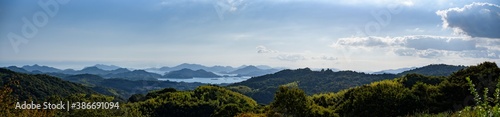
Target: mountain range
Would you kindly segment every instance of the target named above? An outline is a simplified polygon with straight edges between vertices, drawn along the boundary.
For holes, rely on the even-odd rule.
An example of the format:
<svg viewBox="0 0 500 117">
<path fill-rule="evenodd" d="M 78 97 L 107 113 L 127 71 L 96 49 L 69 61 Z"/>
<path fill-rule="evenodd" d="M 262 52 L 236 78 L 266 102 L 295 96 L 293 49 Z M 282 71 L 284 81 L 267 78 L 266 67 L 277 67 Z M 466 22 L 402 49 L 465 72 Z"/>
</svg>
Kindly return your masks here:
<svg viewBox="0 0 500 117">
<path fill-rule="evenodd" d="M 209 67 L 198 64 L 183 63 L 174 67 L 148 68 L 141 71 L 132 71 L 126 68 L 122 68 L 118 66 L 114 65 L 110 65 L 98 64 L 92 66 L 86 67 L 80 70 L 68 69 L 63 70 L 52 67 L 46 66 L 42 66 L 37 64 L 33 65 L 26 65 L 21 67 L 13 66 L 5 67 L 8 69 L 18 72 L 22 73 L 43 74 L 48 74 L 59 77 L 63 77 L 68 75 L 85 74 L 93 74 L 98 75 L 105 78 L 124 78 L 134 80 L 144 80 L 144 78 L 151 80 L 154 78 L 158 78 L 165 77 L 160 74 L 164 74 L 166 75 L 170 72 L 177 73 L 173 76 L 181 76 L 183 78 L 194 74 L 187 71 L 180 71 L 184 69 L 188 69 L 199 72 L 193 77 L 210 77 L 233 76 L 235 75 L 240 76 L 259 76 L 276 72 L 282 69 L 274 68 L 264 65 L 252 66 L 254 65 L 243 65 L 239 67 L 235 68 L 228 66 L 215 66 Z M 211 73 L 200 73 L 204 71 Z M 203 71 L 197 71 L 202 69 Z M 229 74 L 235 74 L 233 75 L 227 75 Z M 174 77 L 172 76 L 166 76 L 168 77 Z"/>
<path fill-rule="evenodd" d="M 316 71 L 307 68 L 282 70 L 275 73 L 251 78 L 245 81 L 224 86 L 200 86 L 204 83 L 191 83 L 164 81 L 132 80 L 113 78 L 107 78 L 92 74 L 83 74 L 73 75 L 57 78 L 44 74 L 35 74 L 17 73 L 11 70 L 0 68 L 1 84 L 9 88 L 14 89 L 13 96 L 20 99 L 33 99 L 37 100 L 52 99 L 68 96 L 77 99 L 89 97 L 94 99 L 96 93 L 111 96 L 108 101 L 119 101 L 128 98 L 129 102 L 125 103 L 141 106 L 139 111 L 156 116 L 174 111 L 177 115 L 183 115 L 208 109 L 207 113 L 198 115 L 213 115 L 208 112 L 213 112 L 218 115 L 229 115 L 219 110 L 244 110 L 245 106 L 249 104 L 257 106 L 256 102 L 267 106 L 257 109 L 262 110 L 269 108 L 273 110 L 281 108 L 297 108 L 302 107 L 304 111 L 318 112 L 320 116 L 331 116 L 327 112 L 347 116 L 369 116 L 376 112 L 377 116 L 383 116 L 389 114 L 393 116 L 399 116 L 422 112 L 435 113 L 446 112 L 452 109 L 452 105 L 462 104 L 465 97 L 470 97 L 467 87 L 467 82 L 486 83 L 487 87 L 496 85 L 495 79 L 499 78 L 500 68 L 494 63 L 486 62 L 475 66 L 459 66 L 440 64 L 433 64 L 409 70 L 396 74 L 386 73 L 376 74 L 352 71 L 335 71 L 331 69 Z M 254 66 L 247 66 L 233 72 L 243 72 L 258 69 Z M 173 73 L 181 71 L 211 73 L 203 70 L 182 69 L 168 73 Z M 103 70 L 99 68 L 90 67 L 83 71 L 103 72 L 111 70 Z M 126 73 L 148 74 L 146 70 L 133 70 Z M 6 67 L 14 70 L 26 72 L 30 71 L 17 67 Z M 75 93 L 82 93 L 82 95 L 74 97 Z M 397 109 L 407 109 L 400 113 Z M 247 110 L 241 112 L 260 112 Z M 36 69 L 31 72 L 42 72 Z M 382 107 L 391 109 L 381 109 L 376 107 Z M 480 88 L 477 92 L 483 92 Z"/>
</svg>

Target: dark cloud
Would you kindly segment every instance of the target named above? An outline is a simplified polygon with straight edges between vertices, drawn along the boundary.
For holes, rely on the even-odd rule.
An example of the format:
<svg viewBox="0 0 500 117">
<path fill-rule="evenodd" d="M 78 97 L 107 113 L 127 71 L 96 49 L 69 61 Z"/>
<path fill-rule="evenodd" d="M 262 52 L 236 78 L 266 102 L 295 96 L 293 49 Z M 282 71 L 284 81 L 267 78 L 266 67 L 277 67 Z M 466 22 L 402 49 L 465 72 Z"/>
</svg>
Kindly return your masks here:
<svg viewBox="0 0 500 117">
<path fill-rule="evenodd" d="M 443 21 L 443 27 L 455 29 L 453 30 L 457 33 L 460 33 L 468 35 L 472 37 L 500 38 L 500 6 L 495 4 L 487 3 L 473 3 L 460 8 L 452 8 L 444 10 L 440 10 L 435 13 L 440 16 Z"/>
</svg>

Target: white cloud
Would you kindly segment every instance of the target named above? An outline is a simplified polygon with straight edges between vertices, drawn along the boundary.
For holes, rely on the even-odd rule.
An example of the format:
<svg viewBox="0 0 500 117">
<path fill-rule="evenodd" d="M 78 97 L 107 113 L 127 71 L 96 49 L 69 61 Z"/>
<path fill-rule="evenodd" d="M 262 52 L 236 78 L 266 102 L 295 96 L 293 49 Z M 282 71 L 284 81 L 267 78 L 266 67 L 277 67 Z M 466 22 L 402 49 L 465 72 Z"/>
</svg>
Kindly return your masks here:
<svg viewBox="0 0 500 117">
<path fill-rule="evenodd" d="M 257 53 L 278 53 L 278 51 L 269 49 L 264 46 L 261 45 L 256 47 L 257 51 Z"/>
<path fill-rule="evenodd" d="M 497 47 L 500 42 L 499 40 L 495 40 L 480 38 L 456 37 L 428 36 L 424 35 L 420 35 L 418 36 L 388 37 L 361 37 L 341 38 L 336 41 L 331 47 L 338 48 L 364 48 L 371 49 L 384 48 L 389 50 L 396 55 L 401 56 L 412 56 L 424 58 L 434 58 L 448 56 L 455 56 L 473 58 L 489 58 L 496 59 L 500 58 L 500 48 Z"/>
<path fill-rule="evenodd" d="M 474 37 L 500 38 L 500 6 L 495 4 L 487 3 L 473 3 L 460 8 L 452 8 L 444 10 L 440 10 L 435 13 L 440 16 L 443 22 L 443 28 L 449 28 L 453 29 L 455 33 L 464 34 Z"/>
<path fill-rule="evenodd" d="M 412 29 L 406 29 L 407 32 L 411 32 L 420 33 L 425 32 L 425 30 L 419 28 L 416 28 Z"/>
<path fill-rule="evenodd" d="M 306 60 L 306 59 L 303 55 L 297 54 L 281 54 L 277 56 L 276 59 L 283 61 L 287 61 L 294 62 L 302 60 Z"/>
<path fill-rule="evenodd" d="M 323 55 L 322 56 L 312 57 L 310 58 L 313 59 L 318 60 L 322 60 L 331 61 L 338 60 L 338 58 L 336 57 L 329 56 Z"/>
</svg>

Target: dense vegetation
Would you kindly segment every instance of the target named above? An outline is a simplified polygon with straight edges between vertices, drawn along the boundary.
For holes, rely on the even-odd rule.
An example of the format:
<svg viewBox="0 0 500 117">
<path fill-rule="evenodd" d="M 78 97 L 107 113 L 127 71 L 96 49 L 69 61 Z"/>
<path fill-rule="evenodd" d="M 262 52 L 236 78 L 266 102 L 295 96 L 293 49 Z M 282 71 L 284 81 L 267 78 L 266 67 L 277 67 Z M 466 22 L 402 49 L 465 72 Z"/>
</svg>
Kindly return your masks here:
<svg viewBox="0 0 500 117">
<path fill-rule="evenodd" d="M 233 116 L 239 113 L 244 112 L 252 111 L 256 109 L 258 105 L 255 101 L 250 98 L 243 95 L 226 89 L 222 87 L 216 86 L 201 86 L 192 91 L 176 91 L 171 89 L 167 89 L 160 91 L 150 93 L 142 98 L 136 99 L 133 100 L 140 100 L 142 101 L 130 104 L 137 108 L 143 113 L 147 115 L 154 116 L 188 117 L 209 116 Z"/>
<path fill-rule="evenodd" d="M 298 82 L 300 88 L 304 90 L 306 94 L 310 95 L 314 94 L 330 92 L 337 92 L 341 90 L 366 84 L 376 81 L 391 79 L 413 73 L 422 74 L 432 76 L 439 76 L 453 73 L 465 67 L 463 66 L 458 66 L 439 64 L 430 65 L 407 71 L 396 75 L 392 74 L 368 74 L 360 72 L 348 71 L 343 71 L 335 72 L 329 69 L 318 71 L 313 71 L 308 68 L 293 70 L 285 70 L 272 74 L 252 78 L 246 81 L 232 84 L 229 88 L 235 91 L 242 93 L 255 99 L 258 103 L 269 104 L 273 99 L 274 93 L 278 88 L 281 85 L 293 82 Z"/>
<path fill-rule="evenodd" d="M 358 86 L 372 82 L 381 80 L 386 79 L 391 79 L 396 77 L 396 75 L 390 74 L 368 74 L 350 71 L 346 71 L 334 72 L 331 70 L 313 71 L 308 68 L 303 69 L 291 70 L 285 70 L 272 74 L 252 78 L 242 82 L 230 85 L 230 89 L 244 94 L 253 98 L 259 103 L 265 104 L 269 104 L 273 100 L 274 94 L 277 89 L 281 85 L 293 82 L 298 82 L 299 87 L 304 90 L 306 94 L 310 95 L 313 94 L 331 92 L 335 92 L 352 87 Z"/>
<path fill-rule="evenodd" d="M 61 79 L 46 75 L 32 75 L 21 73 L 14 72 L 8 69 L 0 68 L 0 79 L 1 77 L 0 84 L 2 86 L 7 87 L 13 90 L 12 96 L 17 99 L 22 100 L 27 100 L 40 101 L 45 99 L 46 97 L 54 95 L 64 96 L 68 96 L 72 94 L 78 93 L 91 94 L 95 92 L 88 88 L 79 84 L 69 82 L 61 80 Z"/>
<path fill-rule="evenodd" d="M 203 83 L 186 83 L 182 82 L 160 81 L 138 80 L 131 81 L 130 80 L 114 78 L 110 79 L 105 79 L 100 76 L 96 75 L 88 74 L 82 74 L 76 75 L 68 76 L 62 79 L 72 82 L 79 83 L 92 88 L 97 92 L 126 99 L 132 95 L 138 93 L 142 94 L 146 94 L 147 92 L 152 90 L 156 90 L 168 87 L 173 88 L 180 90 L 192 90 L 199 86 L 204 85 Z"/>
<path fill-rule="evenodd" d="M 466 67 L 464 66 L 458 66 L 442 64 L 432 64 L 423 67 L 417 68 L 403 72 L 398 74 L 399 76 L 403 76 L 405 75 L 415 73 L 413 74 L 418 74 L 430 76 L 448 76 L 452 74 L 452 73 L 462 69 Z"/>
<path fill-rule="evenodd" d="M 273 74 L 250 79 L 249 81 L 256 80 L 260 82 L 245 82 L 227 87 L 213 86 L 200 86 L 194 90 L 184 91 L 179 91 L 173 88 L 168 88 L 152 91 L 147 94 L 136 94 L 130 97 L 128 102 L 123 104 L 121 109 L 113 110 L 73 110 L 69 112 L 44 110 L 12 110 L 12 105 L 8 105 L 15 101 L 11 94 L 19 93 L 4 82 L 0 92 L 0 112 L 10 115 L 27 116 L 36 115 L 41 116 L 46 115 L 75 116 L 292 116 L 309 117 L 340 116 L 498 116 L 500 100 L 500 69 L 495 63 L 485 62 L 478 65 L 468 67 L 446 76 L 429 76 L 417 74 L 409 74 L 396 78 L 383 78 L 392 74 L 374 75 L 347 71 L 339 72 L 333 72 L 329 70 L 317 71 L 312 71 L 308 69 L 286 70 Z M 269 105 L 258 105 L 256 101 L 240 93 L 249 94 L 260 91 L 257 87 L 263 83 L 277 85 L 275 89 L 267 89 L 274 95 Z M 98 94 L 86 94 L 77 93 L 66 96 L 48 96 L 47 101 L 61 100 L 112 101 L 117 99 L 112 97 Z M 328 91 L 313 92 L 309 95 L 311 84 L 305 79 L 309 79 Z M 356 84 L 344 89 L 322 84 L 331 83 L 341 82 Z M 19 74 L 25 77 L 32 77 L 37 75 Z M 86 86 L 92 85 L 91 81 L 87 81 Z M 4 74 L 0 77 L 12 77 Z M 133 86 L 128 84 L 122 84 L 128 86 Z"/>
</svg>

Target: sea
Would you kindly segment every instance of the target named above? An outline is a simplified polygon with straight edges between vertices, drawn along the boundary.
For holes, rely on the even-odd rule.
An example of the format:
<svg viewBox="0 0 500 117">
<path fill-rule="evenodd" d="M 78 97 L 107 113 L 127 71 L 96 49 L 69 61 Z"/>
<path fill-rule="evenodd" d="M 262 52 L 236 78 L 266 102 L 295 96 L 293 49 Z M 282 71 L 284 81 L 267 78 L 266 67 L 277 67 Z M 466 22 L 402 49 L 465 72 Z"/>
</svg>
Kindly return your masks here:
<svg viewBox="0 0 500 117">
<path fill-rule="evenodd" d="M 245 81 L 246 80 L 252 78 L 247 76 L 240 77 L 232 76 L 233 77 L 228 77 L 210 78 L 175 78 L 158 78 L 158 80 L 163 81 L 183 82 L 193 83 L 194 82 L 204 83 L 211 84 L 228 84 Z"/>
</svg>

